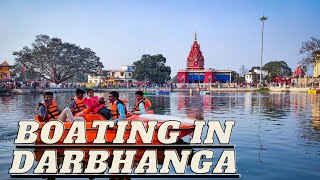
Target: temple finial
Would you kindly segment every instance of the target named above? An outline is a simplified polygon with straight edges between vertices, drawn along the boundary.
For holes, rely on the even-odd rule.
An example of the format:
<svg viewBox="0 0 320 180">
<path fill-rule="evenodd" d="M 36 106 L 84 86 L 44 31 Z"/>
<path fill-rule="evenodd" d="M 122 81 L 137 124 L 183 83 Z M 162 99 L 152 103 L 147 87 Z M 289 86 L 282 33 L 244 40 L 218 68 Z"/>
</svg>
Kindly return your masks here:
<svg viewBox="0 0 320 180">
<path fill-rule="evenodd" d="M 197 41 L 197 35 L 195 31 L 195 41 Z"/>
</svg>

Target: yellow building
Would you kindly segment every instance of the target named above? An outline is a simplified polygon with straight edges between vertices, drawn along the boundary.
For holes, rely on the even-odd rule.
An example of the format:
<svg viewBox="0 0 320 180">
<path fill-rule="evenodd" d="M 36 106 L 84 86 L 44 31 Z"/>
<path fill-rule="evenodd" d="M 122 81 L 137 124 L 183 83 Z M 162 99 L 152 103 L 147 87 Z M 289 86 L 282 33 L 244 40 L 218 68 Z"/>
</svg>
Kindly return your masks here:
<svg viewBox="0 0 320 180">
<path fill-rule="evenodd" d="M 4 62 L 0 64 L 0 81 L 3 80 L 9 80 L 10 78 L 10 68 L 8 63 L 6 62 L 8 61 L 4 61 Z"/>
<path fill-rule="evenodd" d="M 315 62 L 314 67 L 314 75 L 312 76 L 317 77 L 319 77 L 320 75 L 320 52 L 318 51 L 313 54 L 315 54 L 314 57 L 315 61 L 314 64 Z"/>
</svg>

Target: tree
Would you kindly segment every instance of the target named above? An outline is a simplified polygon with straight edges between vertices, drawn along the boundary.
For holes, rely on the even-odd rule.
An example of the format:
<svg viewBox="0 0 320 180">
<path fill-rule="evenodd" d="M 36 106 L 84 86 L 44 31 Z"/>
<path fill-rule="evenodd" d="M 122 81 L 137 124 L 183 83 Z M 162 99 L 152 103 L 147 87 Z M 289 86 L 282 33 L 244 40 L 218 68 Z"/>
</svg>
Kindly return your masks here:
<svg viewBox="0 0 320 180">
<path fill-rule="evenodd" d="M 245 82 L 245 77 L 244 77 L 239 76 L 235 78 L 234 82 L 240 84 L 246 83 Z"/>
<path fill-rule="evenodd" d="M 242 65 L 239 69 L 239 76 L 244 77 L 245 75 L 248 71 L 247 67 L 246 69 L 244 65 Z"/>
<path fill-rule="evenodd" d="M 282 61 L 271 61 L 264 65 L 262 69 L 267 70 L 269 74 L 270 77 L 273 78 L 277 76 L 282 76 L 287 77 L 292 75 L 292 69 L 288 66 L 286 62 Z"/>
<path fill-rule="evenodd" d="M 135 69 L 133 73 L 133 78 L 137 79 L 139 81 L 151 81 L 157 83 L 163 84 L 167 81 L 171 79 L 170 75 L 171 73 L 171 69 L 170 67 L 165 65 L 166 61 L 166 58 L 161 54 L 157 54 L 159 55 L 143 55 L 141 59 L 133 63 L 135 67 Z"/>
<path fill-rule="evenodd" d="M 178 83 L 178 75 L 175 75 L 170 81 L 170 83 Z"/>
<path fill-rule="evenodd" d="M 237 77 L 239 77 L 239 75 L 236 71 L 232 71 L 231 74 L 231 81 L 232 83 L 236 83 L 237 82 L 236 79 L 237 81 Z"/>
<path fill-rule="evenodd" d="M 33 43 L 32 42 L 31 48 L 25 46 L 22 50 L 12 53 L 15 57 L 15 66 L 20 67 L 26 67 L 26 74 L 31 74 L 35 76 L 58 84 L 78 75 L 83 74 L 91 74 L 95 75 L 100 70 L 103 68 L 103 64 L 100 62 L 100 58 L 95 55 L 95 52 L 88 48 L 81 48 L 74 44 L 63 42 L 58 38 L 51 38 L 46 35 L 38 35 Z"/>
<path fill-rule="evenodd" d="M 305 55 L 303 58 L 304 59 L 300 62 L 303 68 L 306 70 L 307 68 L 308 67 L 314 63 L 316 53 L 320 51 L 320 39 L 314 38 L 316 37 L 311 37 L 311 40 L 305 41 L 307 42 L 302 42 L 302 45 L 300 49 L 299 53 Z"/>
</svg>

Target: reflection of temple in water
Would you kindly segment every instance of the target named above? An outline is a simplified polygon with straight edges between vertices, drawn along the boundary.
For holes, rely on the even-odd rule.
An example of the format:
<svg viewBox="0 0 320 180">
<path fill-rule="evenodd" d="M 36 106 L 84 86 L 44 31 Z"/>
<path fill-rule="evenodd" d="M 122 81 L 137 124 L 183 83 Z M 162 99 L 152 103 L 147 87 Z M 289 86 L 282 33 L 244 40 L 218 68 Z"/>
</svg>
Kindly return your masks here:
<svg viewBox="0 0 320 180">
<path fill-rule="evenodd" d="M 199 95 L 189 96 L 185 96 L 182 94 L 178 94 L 177 99 L 173 100 L 177 103 L 177 109 L 179 114 L 186 114 L 188 118 L 200 120 L 203 120 L 204 110 L 204 105 L 202 97 Z"/>
<path fill-rule="evenodd" d="M 228 114 L 233 110 L 235 106 L 243 104 L 243 96 L 241 96 L 237 93 L 211 93 L 211 95 L 200 95 L 197 93 L 195 93 L 191 96 L 181 93 L 179 93 L 174 97 L 171 96 L 171 110 L 173 114 L 176 108 L 178 114 L 186 114 L 190 118 L 195 118 L 201 120 L 206 117 L 211 119 L 215 114 Z"/>
</svg>

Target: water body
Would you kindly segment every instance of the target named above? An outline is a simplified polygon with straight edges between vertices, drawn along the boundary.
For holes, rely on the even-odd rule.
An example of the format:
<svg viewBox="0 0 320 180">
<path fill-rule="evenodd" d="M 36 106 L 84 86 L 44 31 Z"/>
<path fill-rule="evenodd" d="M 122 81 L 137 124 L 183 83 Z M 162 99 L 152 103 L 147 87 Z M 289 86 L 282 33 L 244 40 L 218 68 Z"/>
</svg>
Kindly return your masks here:
<svg viewBox="0 0 320 180">
<path fill-rule="evenodd" d="M 155 96 L 149 95 L 148 97 L 153 103 L 154 111 L 158 114 L 184 116 L 208 121 L 211 120 L 236 120 L 236 124 L 233 130 L 230 143 L 236 145 L 236 157 L 237 173 L 241 174 L 241 179 L 320 179 L 320 95 L 275 93 L 263 94 L 248 92 L 246 93 L 240 92 L 238 93 L 214 93 L 210 95 L 201 96 L 196 94 L 190 97 L 188 93 L 173 93 L 168 96 Z M 18 127 L 18 121 L 21 119 L 32 119 L 36 112 L 35 108 L 42 99 L 42 95 L 22 95 L 18 96 L 0 97 L 0 175 L 1 179 L 9 179 L 8 170 L 10 168 L 12 160 L 12 152 L 15 148 L 13 142 L 16 136 Z M 69 99 L 74 96 L 73 93 L 64 93 L 54 95 L 59 107 L 64 106 L 65 102 Z M 120 93 L 121 97 L 128 100 L 131 108 L 134 104 L 134 93 Z M 107 93 L 97 93 L 97 95 L 107 97 Z"/>
</svg>

